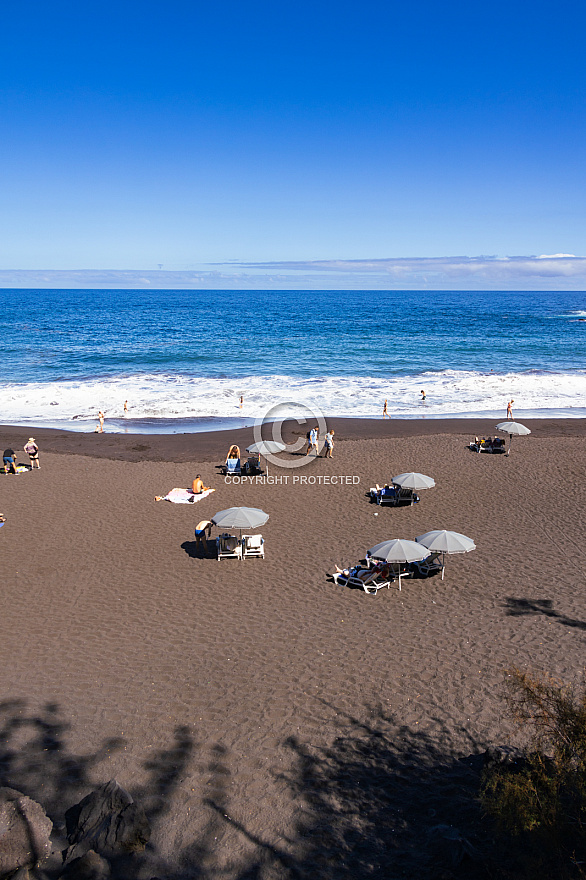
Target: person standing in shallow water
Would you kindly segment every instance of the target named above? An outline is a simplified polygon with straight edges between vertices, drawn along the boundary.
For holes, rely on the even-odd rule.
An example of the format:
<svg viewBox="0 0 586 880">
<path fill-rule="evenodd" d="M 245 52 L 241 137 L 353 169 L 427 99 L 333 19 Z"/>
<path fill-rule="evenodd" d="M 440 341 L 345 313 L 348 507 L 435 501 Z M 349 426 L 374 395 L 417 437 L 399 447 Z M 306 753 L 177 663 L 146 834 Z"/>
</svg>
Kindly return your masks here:
<svg viewBox="0 0 586 880">
<path fill-rule="evenodd" d="M 387 399 L 385 399 L 383 409 L 383 419 L 386 417 L 390 417 L 388 413 Z"/>
<path fill-rule="evenodd" d="M 507 407 L 506 416 L 507 420 L 513 420 L 512 405 L 514 403 L 514 399 L 512 399 L 508 402 Z"/>
<path fill-rule="evenodd" d="M 424 402 L 425 402 L 426 398 L 426 395 L 424 390 L 421 390 L 421 401 Z"/>
<path fill-rule="evenodd" d="M 104 420 L 105 418 L 104 413 L 100 410 L 98 415 L 100 427 L 100 433 L 103 433 L 104 424 Z"/>
</svg>

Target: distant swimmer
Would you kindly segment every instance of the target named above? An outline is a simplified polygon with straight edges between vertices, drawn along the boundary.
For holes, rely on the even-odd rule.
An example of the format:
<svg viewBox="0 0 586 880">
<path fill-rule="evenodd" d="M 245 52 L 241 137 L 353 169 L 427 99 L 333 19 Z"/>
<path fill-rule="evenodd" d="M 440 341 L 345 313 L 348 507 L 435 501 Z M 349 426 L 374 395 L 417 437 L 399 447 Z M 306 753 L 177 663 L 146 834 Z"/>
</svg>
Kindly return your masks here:
<svg viewBox="0 0 586 880">
<path fill-rule="evenodd" d="M 124 412 L 125 414 L 128 413 L 128 402 L 129 401 L 125 400 L 124 405 Z"/>
<path fill-rule="evenodd" d="M 390 417 L 388 413 L 388 410 L 387 399 L 385 399 L 383 409 L 383 419 L 386 417 Z"/>
<path fill-rule="evenodd" d="M 512 399 L 508 402 L 507 406 L 506 415 L 507 420 L 513 420 L 513 417 L 512 406 L 514 402 L 514 399 Z"/>
<path fill-rule="evenodd" d="M 426 395 L 424 390 L 421 390 L 421 398 L 422 402 L 425 402 L 426 398 Z"/>
</svg>

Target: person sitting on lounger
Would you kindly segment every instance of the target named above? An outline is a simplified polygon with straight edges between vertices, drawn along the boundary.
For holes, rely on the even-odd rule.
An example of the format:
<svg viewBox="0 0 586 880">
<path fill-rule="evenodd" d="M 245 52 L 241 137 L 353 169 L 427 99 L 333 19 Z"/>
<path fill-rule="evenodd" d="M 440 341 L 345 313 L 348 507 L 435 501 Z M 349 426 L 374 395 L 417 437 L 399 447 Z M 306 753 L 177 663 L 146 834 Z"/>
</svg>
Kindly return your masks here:
<svg viewBox="0 0 586 880">
<path fill-rule="evenodd" d="M 192 484 L 192 492 L 195 494 L 201 494 L 205 492 L 209 491 L 210 487 L 205 487 L 201 478 L 201 474 L 197 474 Z"/>
</svg>

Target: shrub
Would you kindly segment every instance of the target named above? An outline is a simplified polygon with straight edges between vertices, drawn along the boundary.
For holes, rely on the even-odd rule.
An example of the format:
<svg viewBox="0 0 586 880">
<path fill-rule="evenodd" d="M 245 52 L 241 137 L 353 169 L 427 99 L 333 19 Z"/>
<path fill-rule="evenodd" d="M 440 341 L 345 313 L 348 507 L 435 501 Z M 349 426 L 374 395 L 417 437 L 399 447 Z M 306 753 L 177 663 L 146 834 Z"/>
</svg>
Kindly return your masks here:
<svg viewBox="0 0 586 880">
<path fill-rule="evenodd" d="M 586 691 L 584 684 L 579 692 L 548 677 L 534 677 L 513 668 L 506 671 L 506 702 L 515 719 L 528 736 L 526 748 L 514 758 L 488 764 L 483 775 L 481 798 L 484 809 L 495 821 L 499 831 L 510 838 L 522 838 L 523 849 L 533 865 L 557 864 L 556 877 L 585 876 L 582 866 L 586 850 Z"/>
</svg>

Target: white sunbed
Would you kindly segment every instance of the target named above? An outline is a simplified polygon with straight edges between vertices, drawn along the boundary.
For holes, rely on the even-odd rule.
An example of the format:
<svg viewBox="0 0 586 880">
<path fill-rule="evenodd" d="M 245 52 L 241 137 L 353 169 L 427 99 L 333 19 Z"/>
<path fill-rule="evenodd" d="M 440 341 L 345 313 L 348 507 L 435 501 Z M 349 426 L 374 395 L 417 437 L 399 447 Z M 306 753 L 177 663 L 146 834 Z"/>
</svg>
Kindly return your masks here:
<svg viewBox="0 0 586 880">
<path fill-rule="evenodd" d="M 218 560 L 225 558 L 233 558 L 242 559 L 242 543 L 237 537 L 229 534 L 222 534 L 216 539 L 217 549 L 217 556 Z"/>
<path fill-rule="evenodd" d="M 380 579 L 380 572 L 375 569 L 361 569 L 355 568 L 350 570 L 351 573 L 337 572 L 332 576 L 336 584 L 346 585 L 364 589 L 365 592 L 376 595 L 379 589 L 390 588 L 390 581 Z"/>
<path fill-rule="evenodd" d="M 264 558 L 264 540 L 260 534 L 255 535 L 243 535 L 242 540 L 242 544 L 243 558 L 253 557 Z"/>
</svg>

